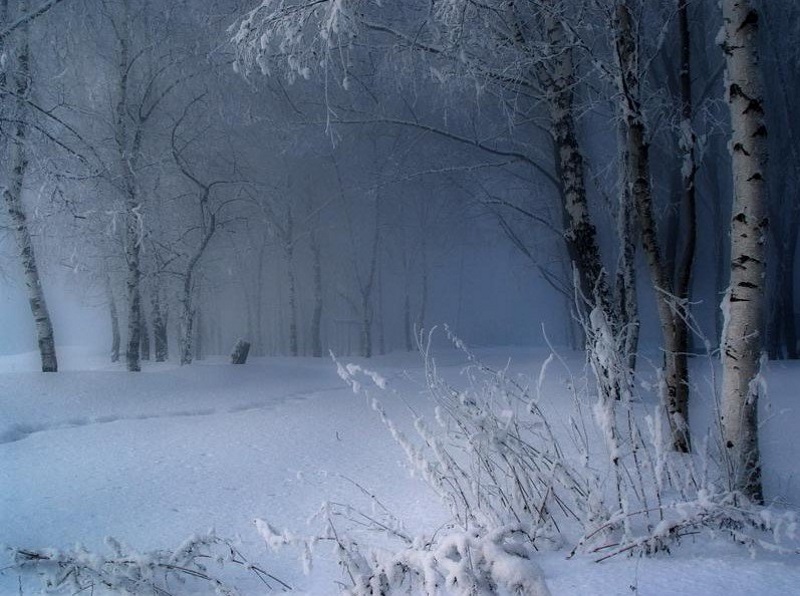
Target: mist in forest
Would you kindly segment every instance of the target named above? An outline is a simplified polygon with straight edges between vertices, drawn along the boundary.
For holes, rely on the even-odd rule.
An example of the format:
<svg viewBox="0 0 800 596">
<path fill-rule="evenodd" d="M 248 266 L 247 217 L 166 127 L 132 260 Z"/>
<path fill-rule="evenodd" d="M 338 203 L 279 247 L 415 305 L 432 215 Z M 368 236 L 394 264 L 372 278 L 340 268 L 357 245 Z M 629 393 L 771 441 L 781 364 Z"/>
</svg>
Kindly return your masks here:
<svg viewBox="0 0 800 596">
<path fill-rule="evenodd" d="M 629 302 L 624 315 L 646 349 L 658 349 L 661 339 L 649 252 L 637 248 L 636 208 L 626 190 L 624 119 L 612 71 L 621 64 L 605 45 L 609 33 L 576 25 L 586 49 L 574 56 L 567 137 L 560 138 L 544 73 L 486 33 L 493 26 L 477 7 L 472 28 L 459 38 L 447 30 L 447 9 L 441 8 L 439 27 L 414 44 L 406 35 L 424 20 L 425 2 L 370 9 L 386 23 L 384 31 L 363 15 L 345 13 L 340 30 L 322 22 L 293 37 L 293 20 L 260 20 L 267 8 L 237 1 L 60 0 L 8 37 L 14 60 L 6 63 L 7 102 L 4 131 L 7 194 L 0 245 L 0 353 L 32 351 L 40 338 L 53 335 L 56 346 L 79 345 L 123 359 L 135 370 L 140 356 L 191 362 L 194 354 L 225 354 L 239 337 L 251 342 L 256 355 L 374 354 L 415 349 L 419 334 L 444 323 L 471 345 L 554 345 L 580 349 L 592 292 Z M 697 3 L 691 7 L 691 78 L 688 97 L 680 79 L 679 19 L 645 2 L 635 12 L 641 35 L 640 108 L 646 121 L 654 236 L 660 248 L 658 267 L 690 307 L 692 349 L 718 346 L 722 325 L 720 303 L 726 290 L 731 180 L 721 55 L 714 46 L 720 18 L 713 6 Z M 783 126 L 797 80 L 790 45 L 777 42 L 763 48 L 770 124 L 772 221 L 768 321 L 770 352 L 775 356 L 796 355 L 796 164 L 790 165 L 794 126 Z M 776 18 L 771 8 L 763 19 L 775 40 L 792 35 L 793 20 Z M 539 15 L 532 11 L 518 35 L 536 38 Z M 591 237 L 581 238 L 574 205 L 586 210 Z M 580 157 L 580 178 L 571 179 L 565 149 Z M 26 10 L 12 4 L 3 7 L 10 23 Z M 52 334 L 43 326 L 45 301 L 52 319 Z M 689 108 L 693 148 L 684 138 Z"/>
</svg>

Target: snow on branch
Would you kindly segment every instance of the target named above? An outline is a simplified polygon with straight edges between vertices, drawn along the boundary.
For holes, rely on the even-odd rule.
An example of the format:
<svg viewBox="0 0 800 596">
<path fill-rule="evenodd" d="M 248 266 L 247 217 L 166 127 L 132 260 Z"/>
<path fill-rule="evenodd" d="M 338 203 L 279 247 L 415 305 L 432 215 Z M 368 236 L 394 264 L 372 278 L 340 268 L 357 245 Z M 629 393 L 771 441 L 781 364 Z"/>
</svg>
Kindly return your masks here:
<svg viewBox="0 0 800 596">
<path fill-rule="evenodd" d="M 244 74 L 248 74 L 257 66 L 265 76 L 271 74 L 271 61 L 275 60 L 284 66 L 291 81 L 296 77 L 309 78 L 313 70 L 328 66 L 331 59 L 338 59 L 346 69 L 348 45 L 357 37 L 359 30 L 359 15 L 367 4 L 371 4 L 372 0 L 264 0 L 261 4 L 250 11 L 229 29 L 236 52 L 235 68 L 243 70 Z"/>
</svg>

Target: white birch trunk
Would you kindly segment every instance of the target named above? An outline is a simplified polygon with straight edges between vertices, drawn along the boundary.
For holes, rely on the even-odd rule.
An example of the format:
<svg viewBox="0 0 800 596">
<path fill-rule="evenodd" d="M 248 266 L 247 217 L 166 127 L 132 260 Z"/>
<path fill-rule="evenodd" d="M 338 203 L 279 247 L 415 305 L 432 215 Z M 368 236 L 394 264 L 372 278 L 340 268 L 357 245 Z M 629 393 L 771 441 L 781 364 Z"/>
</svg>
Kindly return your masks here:
<svg viewBox="0 0 800 596">
<path fill-rule="evenodd" d="M 764 120 L 763 85 L 759 69 L 757 44 L 758 14 L 749 0 L 722 0 L 723 30 L 722 48 L 726 62 L 726 97 L 730 108 L 732 131 L 731 143 L 733 182 L 733 202 L 731 226 L 731 261 L 730 284 L 723 302 L 725 321 L 722 343 L 722 361 L 723 365 L 721 422 L 724 443 L 731 467 L 733 487 L 754 501 L 763 502 L 758 436 L 757 409 L 760 386 L 758 379 L 764 328 L 765 241 L 767 232 L 765 168 L 767 159 L 767 132 Z"/>
<path fill-rule="evenodd" d="M 123 17 L 121 25 L 117 31 L 119 44 L 118 67 L 119 82 L 116 109 L 116 141 L 119 153 L 119 166 L 124 186 L 125 200 L 125 253 L 127 268 L 126 284 L 128 303 L 126 363 L 127 371 L 136 372 L 141 370 L 140 355 L 141 327 L 140 323 L 141 301 L 140 285 L 141 277 L 140 252 L 142 235 L 141 206 L 139 200 L 135 174 L 141 142 L 141 130 L 139 126 L 132 126 L 129 111 L 129 85 L 130 33 L 128 29 L 129 17 L 129 0 L 123 0 Z"/>
<path fill-rule="evenodd" d="M 547 40 L 551 48 L 552 62 L 551 72 L 540 71 L 540 76 L 548 93 L 551 128 L 563 201 L 564 239 L 572 265 L 577 270 L 582 298 L 590 304 L 589 313 L 595 305 L 601 307 L 607 317 L 612 318 L 612 312 L 607 279 L 603 267 L 595 229 L 590 216 L 585 185 L 584 159 L 579 145 L 574 117 L 574 87 L 576 82 L 574 62 L 563 25 L 548 12 L 545 21 Z"/>
<path fill-rule="evenodd" d="M 10 218 L 19 251 L 24 274 L 29 303 L 34 320 L 41 361 L 42 372 L 57 372 L 58 368 L 52 324 L 40 280 L 35 252 L 22 201 L 23 184 L 28 164 L 26 153 L 27 131 L 25 98 L 30 94 L 29 82 L 30 78 L 30 57 L 28 41 L 28 26 L 21 27 L 17 35 L 19 46 L 16 53 L 16 72 L 13 78 L 13 83 L 17 97 L 13 103 L 17 122 L 14 126 L 10 149 L 10 165 L 9 184 L 2 193 Z M 27 8 L 27 2 L 19 2 L 20 11 L 24 14 Z"/>
</svg>

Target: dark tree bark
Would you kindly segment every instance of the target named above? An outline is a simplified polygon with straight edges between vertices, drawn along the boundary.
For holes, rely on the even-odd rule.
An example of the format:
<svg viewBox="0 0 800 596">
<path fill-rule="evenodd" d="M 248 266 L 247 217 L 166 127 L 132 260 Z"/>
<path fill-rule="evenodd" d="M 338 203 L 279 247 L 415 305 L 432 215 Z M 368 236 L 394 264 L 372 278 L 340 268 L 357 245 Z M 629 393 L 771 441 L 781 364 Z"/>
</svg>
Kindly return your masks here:
<svg viewBox="0 0 800 596">
<path fill-rule="evenodd" d="M 638 41 L 635 36 L 631 13 L 626 0 L 621 0 L 616 7 L 614 25 L 616 34 L 615 49 L 620 72 L 616 80 L 621 99 L 626 149 L 625 162 L 626 178 L 636 209 L 642 246 L 654 289 L 658 315 L 663 339 L 664 357 L 664 376 L 662 400 L 667 411 L 673 447 L 676 451 L 687 452 L 691 450 L 689 430 L 688 405 L 688 364 L 686 351 L 682 349 L 681 339 L 686 333 L 686 323 L 676 312 L 673 285 L 667 272 L 659 242 L 653 204 L 651 181 L 650 150 L 645 122 L 640 101 L 640 78 L 638 58 Z"/>
<path fill-rule="evenodd" d="M 231 355 L 231 364 L 245 364 L 247 360 L 250 349 L 251 344 L 243 339 L 239 339 L 235 345 Z"/>
<path fill-rule="evenodd" d="M 415 322 L 415 333 L 420 334 L 425 330 L 426 318 L 428 304 L 429 282 L 427 246 L 427 242 L 424 237 L 421 244 L 420 259 L 420 300 L 418 313 Z"/>
<path fill-rule="evenodd" d="M 142 304 L 139 312 L 140 320 L 139 322 L 140 326 L 140 358 L 145 361 L 149 361 L 151 356 L 150 351 L 150 334 L 144 307 Z"/>
<path fill-rule="evenodd" d="M 107 277 L 105 284 L 106 284 L 106 291 L 109 308 L 112 338 L 110 353 L 111 362 L 115 363 L 119 361 L 120 353 L 120 330 L 119 319 L 116 301 L 113 293 L 113 289 L 110 281 Z"/>
<path fill-rule="evenodd" d="M 204 321 L 202 315 L 202 311 L 199 307 L 195 309 L 195 322 L 194 329 L 195 327 L 194 350 L 194 359 L 200 361 L 205 358 L 204 345 L 205 332 Z"/>
<path fill-rule="evenodd" d="M 322 275 L 321 248 L 317 234 L 312 232 L 311 237 L 311 249 L 313 260 L 313 272 L 314 304 L 310 331 L 312 356 L 318 358 L 323 356 L 322 348 L 321 327 L 323 308 L 323 290 Z"/>
<path fill-rule="evenodd" d="M 193 303 L 194 279 L 196 269 L 205 251 L 215 232 L 217 227 L 215 214 L 211 214 L 209 220 L 206 224 L 204 234 L 198 245 L 189 259 L 183 273 L 183 286 L 180 300 L 181 306 L 180 335 L 179 343 L 181 365 L 191 364 L 194 355 L 193 346 L 195 318 L 195 311 Z M 207 198 L 210 188 L 206 187 L 204 194 L 205 199 L 200 200 L 202 204 Z"/>
<path fill-rule="evenodd" d="M 156 362 L 163 362 L 167 361 L 169 357 L 168 348 L 168 317 L 167 313 L 162 307 L 160 296 L 160 290 L 157 283 L 153 290 L 151 299 L 152 319 L 152 325 L 154 341 L 155 359 Z"/>
<path fill-rule="evenodd" d="M 292 210 L 290 205 L 287 217 L 287 224 L 284 239 L 284 252 L 287 266 L 288 296 L 290 313 L 289 326 L 289 349 L 291 356 L 299 356 L 298 328 L 298 310 L 294 252 L 294 220 Z"/>
</svg>

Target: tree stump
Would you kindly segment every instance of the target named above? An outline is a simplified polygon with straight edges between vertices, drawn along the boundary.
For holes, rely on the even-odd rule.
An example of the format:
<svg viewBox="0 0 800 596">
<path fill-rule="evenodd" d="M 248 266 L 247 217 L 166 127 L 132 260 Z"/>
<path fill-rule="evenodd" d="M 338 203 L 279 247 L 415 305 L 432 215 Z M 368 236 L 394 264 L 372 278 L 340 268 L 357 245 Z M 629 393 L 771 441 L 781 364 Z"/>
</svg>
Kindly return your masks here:
<svg viewBox="0 0 800 596">
<path fill-rule="evenodd" d="M 251 344 L 243 339 L 239 339 L 236 343 L 231 354 L 231 364 L 245 364 L 250 350 Z"/>
</svg>

